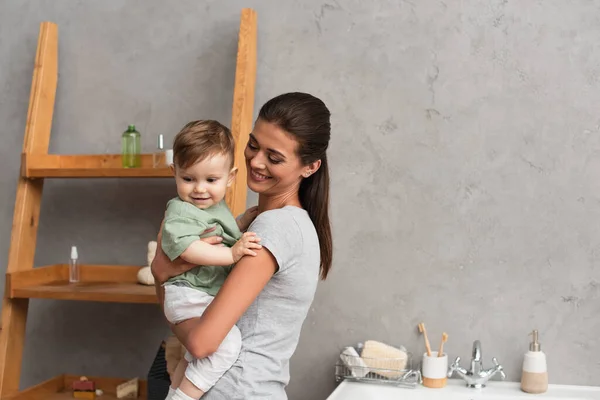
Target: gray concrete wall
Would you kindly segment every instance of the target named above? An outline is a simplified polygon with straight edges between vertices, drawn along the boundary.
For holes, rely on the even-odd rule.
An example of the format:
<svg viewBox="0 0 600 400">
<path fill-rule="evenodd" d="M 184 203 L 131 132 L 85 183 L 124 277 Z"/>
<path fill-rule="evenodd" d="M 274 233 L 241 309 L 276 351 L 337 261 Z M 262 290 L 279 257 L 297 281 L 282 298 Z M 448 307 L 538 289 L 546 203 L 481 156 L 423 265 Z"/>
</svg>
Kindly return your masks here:
<svg viewBox="0 0 600 400">
<path fill-rule="evenodd" d="M 259 24 L 257 107 L 277 93 L 294 90 L 309 91 L 324 99 L 334 114 L 331 150 L 335 266 L 330 279 L 321 285 L 292 363 L 291 399 L 324 399 L 334 386 L 332 367 L 341 346 L 370 338 L 407 346 L 416 354 L 424 350 L 415 325 L 425 320 L 435 345 L 443 329 L 449 333 L 448 352 L 468 360 L 473 339 L 481 339 L 486 367 L 496 355 L 512 380 L 518 380 L 530 329 L 539 328 L 552 383 L 598 384 L 600 344 L 600 228 L 600 151 L 600 69 L 598 5 L 590 1 L 433 1 L 186 1 L 170 2 L 154 1 L 8 1 L 0 3 L 0 185 L 0 259 L 7 258 L 15 192 L 39 22 L 45 20 L 59 23 L 60 72 L 50 151 L 57 153 L 119 152 L 119 135 L 128 123 L 136 123 L 143 134 L 145 150 L 150 151 L 159 132 L 170 140 L 181 125 L 192 118 L 213 117 L 229 123 L 239 11 L 244 5 L 257 9 Z M 129 376 L 145 375 L 166 327 L 154 306 L 98 304 L 33 300 L 28 324 L 22 384 L 29 385 L 62 372 Z M 171 181 L 63 181 L 48 181 L 43 202 L 36 264 L 65 262 L 71 244 L 78 244 L 83 262 L 143 264 L 146 242 L 154 237 L 166 199 L 174 194 Z"/>
</svg>

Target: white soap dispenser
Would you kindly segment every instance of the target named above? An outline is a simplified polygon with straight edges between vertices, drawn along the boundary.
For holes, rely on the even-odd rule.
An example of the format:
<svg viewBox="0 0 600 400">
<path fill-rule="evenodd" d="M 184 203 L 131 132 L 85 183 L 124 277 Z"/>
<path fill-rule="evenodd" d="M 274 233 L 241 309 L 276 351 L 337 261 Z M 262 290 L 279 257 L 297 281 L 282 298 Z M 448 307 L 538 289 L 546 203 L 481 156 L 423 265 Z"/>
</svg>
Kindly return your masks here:
<svg viewBox="0 0 600 400">
<path fill-rule="evenodd" d="M 541 346 L 538 340 L 538 330 L 533 330 L 531 334 L 534 340 L 530 343 L 529 350 L 524 356 L 522 376 L 521 379 L 521 390 L 528 393 L 537 394 L 546 392 L 548 387 L 548 376 L 546 355 L 541 350 Z"/>
</svg>

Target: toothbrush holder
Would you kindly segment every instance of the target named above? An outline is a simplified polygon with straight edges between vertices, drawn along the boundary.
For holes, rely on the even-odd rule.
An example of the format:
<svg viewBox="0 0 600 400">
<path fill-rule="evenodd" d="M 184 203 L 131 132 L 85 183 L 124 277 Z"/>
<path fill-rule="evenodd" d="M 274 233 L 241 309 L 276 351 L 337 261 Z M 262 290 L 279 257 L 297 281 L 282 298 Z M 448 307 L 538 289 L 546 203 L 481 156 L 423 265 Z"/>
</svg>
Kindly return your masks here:
<svg viewBox="0 0 600 400">
<path fill-rule="evenodd" d="M 431 356 L 427 356 L 427 352 L 423 354 L 422 365 L 422 376 L 423 386 L 430 388 L 441 388 L 445 387 L 447 382 L 448 362 L 448 356 L 445 352 L 440 358 L 437 351 L 431 351 Z"/>
</svg>

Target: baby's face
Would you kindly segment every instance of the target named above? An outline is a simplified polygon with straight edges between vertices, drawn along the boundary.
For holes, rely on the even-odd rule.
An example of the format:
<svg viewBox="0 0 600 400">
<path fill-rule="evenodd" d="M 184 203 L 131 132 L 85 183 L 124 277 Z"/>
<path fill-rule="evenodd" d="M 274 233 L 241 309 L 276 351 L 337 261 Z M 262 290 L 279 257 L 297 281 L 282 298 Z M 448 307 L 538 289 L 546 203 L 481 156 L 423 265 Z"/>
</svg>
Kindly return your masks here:
<svg viewBox="0 0 600 400">
<path fill-rule="evenodd" d="M 185 169 L 179 167 L 175 167 L 175 176 L 178 195 L 182 200 L 192 204 L 201 209 L 205 209 L 218 203 L 224 198 L 227 188 L 233 182 L 234 174 L 230 167 L 230 161 L 228 156 L 222 154 L 218 154 L 200 161 Z"/>
</svg>

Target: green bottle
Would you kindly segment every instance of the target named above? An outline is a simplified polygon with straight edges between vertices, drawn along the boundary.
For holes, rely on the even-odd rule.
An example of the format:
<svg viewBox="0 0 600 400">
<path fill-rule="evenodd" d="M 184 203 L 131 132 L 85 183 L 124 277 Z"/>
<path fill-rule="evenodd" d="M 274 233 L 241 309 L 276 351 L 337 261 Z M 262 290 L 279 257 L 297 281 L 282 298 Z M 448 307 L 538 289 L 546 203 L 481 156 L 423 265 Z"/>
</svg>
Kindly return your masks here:
<svg viewBox="0 0 600 400">
<path fill-rule="evenodd" d="M 135 125 L 131 124 L 132 125 L 128 125 L 128 129 L 122 134 L 122 166 L 125 168 L 134 168 L 141 167 L 141 137 L 140 133 L 136 130 Z"/>
</svg>

